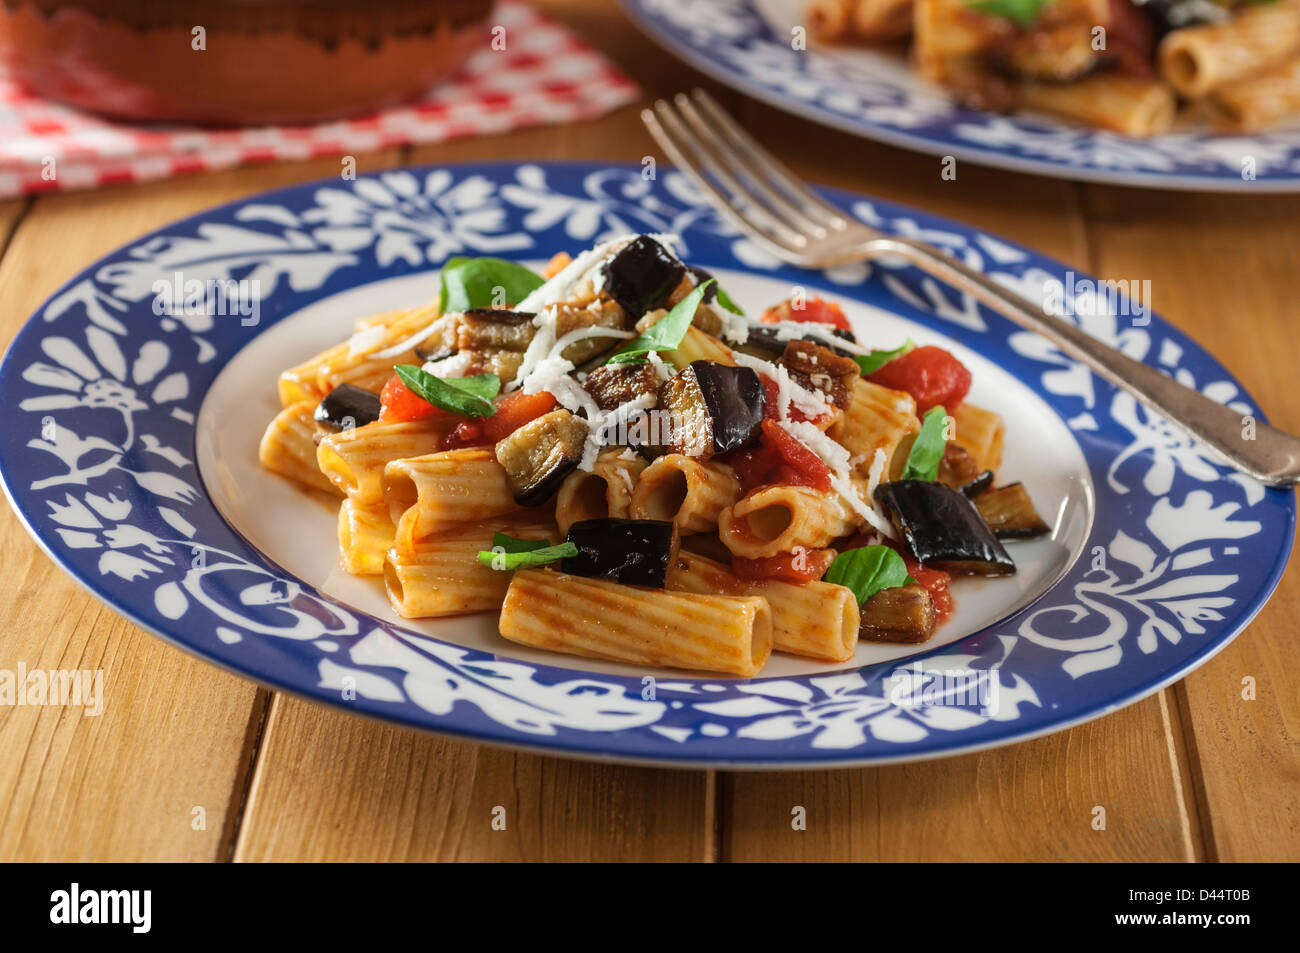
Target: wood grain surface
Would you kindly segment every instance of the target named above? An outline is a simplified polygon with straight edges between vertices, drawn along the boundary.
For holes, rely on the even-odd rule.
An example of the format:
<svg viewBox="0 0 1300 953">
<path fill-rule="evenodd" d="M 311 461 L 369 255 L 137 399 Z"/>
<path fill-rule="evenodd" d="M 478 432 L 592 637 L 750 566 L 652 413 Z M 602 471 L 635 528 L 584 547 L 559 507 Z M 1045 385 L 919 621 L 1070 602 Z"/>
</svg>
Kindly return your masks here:
<svg viewBox="0 0 1300 953">
<path fill-rule="evenodd" d="M 1 514 L 0 667 L 104 668 L 104 711 L 97 718 L 54 708 L 0 708 L 0 859 L 331 860 L 1219 860 L 1300 858 L 1300 695 L 1295 688 L 1300 582 L 1289 572 L 1273 600 L 1233 644 L 1187 680 L 1107 718 L 1022 745 L 946 760 L 872 769 L 790 773 L 720 773 L 636 768 L 577 762 L 474 745 L 409 731 L 264 690 L 195 660 L 128 623 L 86 595 L 41 553 L 6 506 Z M 955 217 L 1106 277 L 1150 279 L 1155 308 L 1212 350 L 1284 427 L 1300 431 L 1300 407 L 1293 398 L 1300 343 L 1293 321 L 1300 292 L 1300 197 L 1164 193 L 1081 185 L 959 164 L 955 181 L 940 179 L 940 160 L 855 139 L 773 110 L 706 81 L 639 35 L 610 0 L 547 0 L 536 4 L 610 55 L 643 86 L 647 99 L 702 84 L 804 177 Z M 142 185 L 0 203 L 0 342 L 7 342 L 30 313 L 63 281 L 112 248 L 180 216 L 269 187 L 337 174 L 337 159 L 254 167 Z M 357 157 L 361 171 L 404 162 L 552 159 L 636 160 L 655 153 L 638 120 L 638 105 L 597 120 Z M 1246 678 L 1256 685 L 1253 700 L 1242 697 Z M 801 807 L 807 829 L 790 824 Z"/>
</svg>

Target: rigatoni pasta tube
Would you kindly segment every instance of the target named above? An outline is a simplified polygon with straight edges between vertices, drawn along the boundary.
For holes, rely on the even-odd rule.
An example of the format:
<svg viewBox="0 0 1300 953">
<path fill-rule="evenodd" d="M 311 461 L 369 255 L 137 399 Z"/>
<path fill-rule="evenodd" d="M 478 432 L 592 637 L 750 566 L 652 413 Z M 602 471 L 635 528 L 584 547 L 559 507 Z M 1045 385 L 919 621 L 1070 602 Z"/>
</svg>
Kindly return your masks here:
<svg viewBox="0 0 1300 953">
<path fill-rule="evenodd" d="M 1001 466 L 1005 433 L 1005 426 L 1000 414 L 963 402 L 952 415 L 954 427 L 952 440 L 970 454 L 979 470 L 998 470 Z"/>
<path fill-rule="evenodd" d="M 818 581 L 799 584 L 777 579 L 754 581 L 739 579 L 724 565 L 697 554 L 681 551 L 670 567 L 668 581 L 669 590 L 703 594 L 718 593 L 735 596 L 761 596 L 767 600 L 772 614 L 773 644 L 775 650 L 830 661 L 845 661 L 853 656 L 859 638 L 860 610 L 853 592 L 846 587 Z"/>
<path fill-rule="evenodd" d="M 386 464 L 395 459 L 422 456 L 437 450 L 443 435 L 441 430 L 425 421 L 393 422 L 375 421 L 359 427 L 344 430 L 325 436 L 316 449 L 316 458 L 319 469 L 339 490 L 362 503 L 376 503 L 384 500 L 383 475 Z"/>
<path fill-rule="evenodd" d="M 499 632 L 508 640 L 538 648 L 582 656 L 646 665 L 726 673 L 749 677 L 758 674 L 772 650 L 771 612 L 764 598 L 703 595 L 637 588 L 614 582 L 534 569 L 515 572 L 502 607 Z"/>
<path fill-rule="evenodd" d="M 755 490 L 734 505 L 719 514 L 718 535 L 733 554 L 748 558 L 761 558 L 795 551 L 797 547 L 822 548 L 834 539 L 851 533 L 860 522 L 849 504 L 836 492 L 824 492 L 804 486 L 774 485 Z"/>
<path fill-rule="evenodd" d="M 448 524 L 497 517 L 520 510 L 508 486 L 505 471 L 490 449 L 474 448 L 434 453 L 414 458 L 393 460 L 386 466 L 383 479 L 384 496 L 397 529 L 395 546 L 405 551 Z"/>
<path fill-rule="evenodd" d="M 1262 130 L 1285 118 L 1300 113 L 1300 58 L 1259 76 L 1225 86 L 1215 91 L 1209 98 L 1211 116 L 1219 128 L 1237 132 L 1254 132 Z"/>
<path fill-rule="evenodd" d="M 341 563 L 344 570 L 353 575 L 382 575 L 386 553 L 392 545 L 395 531 L 386 503 L 360 503 L 354 499 L 348 498 L 341 503 L 337 528 Z"/>
<path fill-rule="evenodd" d="M 717 526 L 719 512 L 736 503 L 741 493 L 741 485 L 733 469 L 725 464 L 697 459 L 679 454 L 667 454 L 657 459 L 642 472 L 632 495 L 631 510 L 633 519 L 649 519 L 675 522 L 681 534 L 711 531 Z"/>
<path fill-rule="evenodd" d="M 705 360 L 730 366 L 735 366 L 736 362 L 730 348 L 722 341 L 692 325 L 687 331 L 677 348 L 661 355 L 665 361 L 679 370 L 685 369 L 692 361 Z"/>
<path fill-rule="evenodd" d="M 382 568 L 389 601 L 394 611 L 404 618 L 438 617 L 499 609 L 510 584 L 512 573 L 482 565 L 477 558 L 479 551 L 491 551 L 494 534 L 499 531 L 520 539 L 557 541 L 559 534 L 553 521 L 528 517 L 487 520 L 480 523 L 455 524 L 433 538 L 419 542 L 406 553 L 393 548 L 388 553 Z"/>
<path fill-rule="evenodd" d="M 985 50 L 989 43 L 995 22 L 968 8 L 968 0 L 915 0 L 913 23 L 913 54 L 919 73 L 932 80 L 941 80 L 950 73 L 953 64 L 964 64 L 973 56 Z"/>
<path fill-rule="evenodd" d="M 912 0 L 812 0 L 807 9 L 807 16 L 815 36 L 824 41 L 831 42 L 853 38 L 869 41 L 876 41 L 902 37 L 911 33 L 913 17 Z"/>
<path fill-rule="evenodd" d="M 848 405 L 827 431 L 828 435 L 848 450 L 851 458 L 859 460 L 859 469 L 864 473 L 868 471 L 878 449 L 884 452 L 888 464 L 906 437 L 919 431 L 920 423 L 917 418 L 915 400 L 907 392 L 893 390 L 862 379 L 853 382 Z"/>
<path fill-rule="evenodd" d="M 343 491 L 322 472 L 317 464 L 317 447 L 314 440 L 317 430 L 314 415 L 316 403 L 308 398 L 286 407 L 275 417 L 267 428 L 259 445 L 259 462 L 266 469 L 311 487 L 342 495 Z"/>
<path fill-rule="evenodd" d="M 1227 84 L 1242 80 L 1281 65 L 1300 54 L 1300 0 L 1276 0 L 1276 2 L 1250 5 L 1224 23 L 1188 27 L 1172 31 L 1161 41 L 1157 54 L 1161 75 L 1180 93 L 1189 98 L 1201 97 Z"/>
<path fill-rule="evenodd" d="M 282 372 L 279 381 L 279 392 L 282 403 L 287 404 L 303 399 L 319 400 L 340 383 L 350 383 L 364 389 L 379 391 L 392 373 L 393 365 L 401 363 L 421 363 L 414 353 L 414 345 L 399 353 L 380 358 L 371 355 L 383 354 L 429 327 L 439 316 L 436 305 L 428 305 L 395 315 L 379 315 L 364 323 L 359 322 L 356 336 L 314 356 L 302 364 Z"/>
<path fill-rule="evenodd" d="M 610 518 L 626 519 L 630 516 L 633 492 L 637 479 L 647 465 L 646 460 L 627 448 L 613 447 L 601 450 L 591 472 L 575 471 L 562 484 L 556 498 L 556 520 L 561 531 L 566 533 L 573 523 L 589 519 Z"/>
<path fill-rule="evenodd" d="M 1162 81 L 1100 73 L 1070 83 L 1026 82 L 1017 87 L 1019 103 L 1023 108 L 1039 110 L 1133 137 L 1147 137 L 1167 131 L 1172 124 L 1176 111 L 1176 102 L 1172 89 Z"/>
</svg>

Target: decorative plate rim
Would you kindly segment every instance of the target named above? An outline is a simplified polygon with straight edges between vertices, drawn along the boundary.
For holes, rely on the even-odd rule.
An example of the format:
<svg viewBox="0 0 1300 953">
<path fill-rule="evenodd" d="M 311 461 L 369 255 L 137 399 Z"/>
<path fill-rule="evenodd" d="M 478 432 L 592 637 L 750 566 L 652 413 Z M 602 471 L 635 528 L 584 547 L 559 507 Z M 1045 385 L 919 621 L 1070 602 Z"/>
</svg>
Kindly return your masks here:
<svg viewBox="0 0 1300 953">
<path fill-rule="evenodd" d="M 266 620 L 301 598 L 356 623 L 337 637 L 350 640 L 348 653 L 328 654 L 340 648 L 320 649 L 311 681 L 304 682 L 302 671 L 287 672 L 265 667 L 268 660 L 284 661 L 288 641 L 238 641 L 235 645 L 275 646 L 269 651 L 235 652 L 232 644 L 212 638 L 213 628 L 199 635 L 187 627 L 184 635 L 160 620 L 159 609 L 208 612 L 203 592 L 179 593 L 199 571 L 176 564 L 150 604 L 130 579 L 124 585 L 102 567 L 120 541 L 123 525 L 161 542 L 159 517 L 116 526 L 117 538 L 103 544 L 98 577 L 75 554 L 86 552 L 87 520 L 102 523 L 125 502 L 160 499 L 154 491 L 138 490 L 130 500 L 117 500 L 118 483 L 107 496 L 89 493 L 75 507 L 70 493 L 63 504 L 16 485 L 16 473 L 29 478 L 36 472 L 13 466 L 18 456 L 34 462 L 55 451 L 24 439 L 32 430 L 14 427 L 0 439 L 0 482 L 22 524 L 55 563 L 114 611 L 193 655 L 271 687 L 353 712 L 474 741 L 597 760 L 686 767 L 724 766 L 729 769 L 838 767 L 923 759 L 997 747 L 1061 730 L 1137 701 L 1180 678 L 1215 654 L 1246 626 L 1270 596 L 1285 568 L 1294 531 L 1295 501 L 1293 492 L 1264 489 L 1227 475 L 1211 465 L 1192 448 L 1176 442 L 1165 447 L 1158 428 L 1131 407 L 1119 407 L 1121 414 L 1138 414 L 1121 427 L 1115 414 L 1124 397 L 1071 370 L 1071 363 L 1027 341 L 1013 342 L 1020 333 L 981 309 L 965 310 L 955 296 L 941 291 L 927 302 L 925 285 L 914 283 L 910 269 L 878 266 L 880 281 L 868 280 L 870 270 L 864 266 L 823 273 L 822 282 L 841 286 L 846 294 L 861 300 L 889 301 L 889 310 L 957 337 L 999 363 L 1036 368 L 1039 376 L 1018 374 L 1069 424 L 1063 405 L 1080 406 L 1081 394 L 1059 390 L 1082 387 L 1101 390 L 1103 399 L 1094 399 L 1088 418 L 1106 403 L 1107 420 L 1072 421 L 1085 429 L 1072 428 L 1098 485 L 1097 515 L 1089 541 L 1097 540 L 1105 521 L 1103 496 L 1114 493 L 1104 483 L 1120 472 L 1131 478 L 1134 461 L 1152 462 L 1143 482 L 1169 480 L 1167 492 L 1128 498 L 1152 501 L 1153 515 L 1175 486 L 1184 490 L 1179 508 L 1168 502 L 1166 508 L 1216 523 L 1220 530 L 1238 535 L 1197 537 L 1191 541 L 1233 539 L 1265 533 L 1264 523 L 1231 519 L 1246 500 L 1247 513 L 1276 516 L 1268 534 L 1279 544 L 1264 574 L 1225 582 L 1217 592 L 1244 584 L 1241 599 L 1208 598 L 1178 609 L 1185 624 L 1219 630 L 1164 661 L 1114 689 L 1101 682 L 1086 692 L 1091 701 L 1072 703 L 1062 716 L 1031 719 L 1017 726 L 1022 705 L 1047 711 L 1032 685 L 1021 678 L 1020 660 L 1027 651 L 1055 660 L 1061 638 L 1050 623 L 1040 632 L 1034 620 L 1045 614 L 1081 605 L 1044 606 L 1050 596 L 1078 581 L 1077 564 L 1036 602 L 993 628 L 1016 632 L 1015 636 L 987 630 L 907 659 L 824 676 L 726 681 L 724 685 L 710 687 L 708 678 L 683 677 L 679 684 L 661 679 L 656 698 L 638 700 L 636 677 L 596 675 L 553 665 L 535 666 L 421 637 L 410 638 L 409 631 L 340 606 L 271 564 L 259 552 L 240 565 L 218 564 L 211 572 L 262 573 L 293 593 L 293 597 L 251 608 L 245 601 L 238 608 L 249 626 L 270 626 Z M 111 252 L 61 285 L 19 331 L 0 365 L 0 399 L 13 399 L 15 390 L 29 393 L 51 385 L 33 383 L 31 357 L 48 354 L 57 329 L 84 333 L 83 342 L 99 327 L 101 343 L 109 334 L 93 318 L 70 321 L 65 316 L 78 307 L 90 318 L 84 299 L 87 289 L 106 294 L 96 282 L 120 277 L 122 267 L 142 260 L 151 268 L 149 255 L 168 251 L 174 239 L 200 240 L 214 228 L 242 230 L 242 239 L 262 242 L 277 235 L 269 226 L 281 227 L 280 237 L 295 234 L 294 241 L 312 239 L 315 250 L 327 249 L 329 239 L 320 236 L 330 225 L 327 217 L 314 233 L 300 219 L 348 195 L 358 203 L 426 183 L 414 201 L 415 214 L 441 215 L 455 228 L 461 215 L 480 224 L 496 215 L 502 227 L 488 227 L 480 237 L 496 240 L 505 237 L 504 224 L 512 215 L 522 222 L 530 216 L 560 212 L 547 226 L 511 233 L 531 240 L 529 257 L 541 257 L 561 239 L 573 246 L 598 231 L 631 230 L 640 224 L 663 225 L 663 220 L 626 221 L 639 215 L 661 218 L 670 212 L 688 240 L 703 246 L 704 254 L 694 256 L 701 264 L 769 275 L 786 273 L 807 278 L 807 274 L 783 267 L 772 269 L 761 253 L 703 207 L 681 174 L 666 168 L 654 182 L 643 180 L 638 164 L 502 163 L 411 167 L 386 170 L 345 183 L 330 179 L 290 186 L 227 203 L 171 223 Z M 1034 280 L 1066 266 L 1001 239 L 927 213 L 849 193 L 826 190 L 828 198 L 885 230 L 904 231 L 945 243 L 1002 280 Z M 961 723 L 913 725 L 904 715 L 920 718 L 868 690 L 880 686 L 886 669 L 895 678 L 905 668 L 920 683 L 939 671 L 936 660 L 962 658 L 967 669 L 996 689 L 1011 674 L 1012 715 L 1005 719 L 952 705 L 950 714 Z M 364 250 L 374 255 L 374 263 L 356 260 L 344 268 L 346 280 L 338 280 L 333 271 L 310 287 L 286 290 L 282 281 L 264 301 L 274 316 L 258 333 L 315 300 L 381 279 L 425 271 L 434 266 L 432 248 L 423 248 L 416 262 L 400 256 L 411 249 L 397 246 L 397 257 L 382 261 L 380 228 Z M 451 693 L 422 705 L 410 700 L 410 687 L 424 685 L 415 672 L 443 677 L 507 679 L 516 694 L 509 699 L 530 707 L 528 718 L 545 705 L 534 704 L 528 693 L 541 694 L 546 704 L 560 709 L 556 722 L 539 726 L 513 712 L 490 712 L 481 700 Z M 1216 379 L 1202 386 L 1224 400 L 1241 401 L 1246 410 L 1262 417 L 1226 370 L 1178 330 L 1153 316 L 1148 330 L 1161 333 L 1160 358 L 1174 374 L 1192 374 L 1183 359 L 1190 356 L 1199 373 L 1207 369 Z M 1111 556 L 1130 568 L 1147 562 L 1147 575 L 1155 568 L 1157 533 L 1131 537 L 1121 531 L 1111 545 Z M 1067 685 L 1118 665 L 1130 627 L 1096 650 L 1068 653 L 1070 659 L 1090 656 Z M 238 547 L 252 549 L 220 515 L 205 494 L 193 501 L 203 509 L 186 515 L 200 519 L 236 556 Z M 566 713 L 562 707 L 592 693 L 616 710 L 611 717 L 630 723 L 595 729 L 581 720 L 595 715 L 579 707 Z M 377 679 L 353 701 L 345 701 L 328 679 L 338 677 L 337 668 Z M 1096 467 L 1096 447 L 1107 435 L 1122 436 L 1126 425 L 1136 437 L 1129 446 L 1112 452 L 1110 471 Z M 1177 646 L 1178 636 L 1152 622 L 1151 643 L 1128 661 L 1130 668 L 1165 648 L 1162 638 Z M 231 355 L 251 341 L 226 327 L 209 329 L 219 354 Z M 157 434 L 146 434 L 146 450 L 132 449 L 132 466 L 145 452 L 167 456 Z M 171 428 L 193 459 L 195 435 L 192 425 Z M 696 719 L 689 729 L 680 724 L 660 724 L 672 713 L 684 710 Z M 1116 577 L 1091 594 L 1113 596 L 1129 583 Z M 1166 564 L 1173 566 L 1177 554 L 1196 556 L 1175 540 Z M 1033 644 L 1034 648 L 1022 649 L 1014 667 L 1002 668 L 1014 647 Z M 197 410 L 206 394 L 206 383 L 186 399 Z M 165 436 L 162 417 L 156 410 L 144 419 Z M 1139 338 L 1121 329 L 1121 345 L 1132 350 Z M 124 467 L 124 472 L 156 483 L 156 472 L 140 474 Z M 203 336 L 186 328 L 177 336 L 199 341 Z M 1229 547 L 1243 566 L 1251 560 L 1236 547 Z M 1224 602 L 1234 609 L 1229 619 L 1216 610 Z M 721 735 L 711 735 L 701 729 L 710 725 L 726 729 Z M 1231 500 L 1215 499 L 1210 489 L 1233 494 Z M 202 477 L 194 470 L 189 483 L 202 487 Z M 148 311 L 148 299 L 139 298 L 134 306 Z M 443 249 L 437 261 L 463 249 Z M 464 702 L 477 709 L 478 716 L 468 717 Z M 80 544 L 69 549 L 67 529 Z M 395 670 L 403 673 L 400 687 L 391 674 Z M 43 533 L 37 526 L 37 519 L 51 524 Z M 43 370 L 35 375 L 43 381 L 53 379 Z M 423 194 L 436 185 L 442 190 L 435 195 Z M 401 701 L 383 696 L 394 689 Z M 79 420 L 92 412 L 78 407 Z M 834 709 L 850 706 L 847 717 Z M 452 202 L 447 199 L 459 189 L 464 191 Z M 829 732 L 831 743 L 816 743 Z M 350 667 L 333 662 L 348 657 Z M 220 611 L 228 611 L 232 603 L 218 605 Z M 1248 534 L 1240 532 L 1245 526 L 1257 527 Z M 696 698 L 706 688 L 717 692 Z M 429 238 L 429 246 L 447 236 Z M 574 229 L 592 233 L 575 237 Z M 654 731 L 677 731 L 678 737 Z M 37 512 L 43 503 L 51 513 Z M 1098 658 L 1110 651 L 1115 659 Z M 672 698 L 672 708 L 659 697 Z M 68 354 L 62 343 L 55 350 Z"/>
<path fill-rule="evenodd" d="M 1188 143 L 1243 141 L 1262 143 L 1267 136 L 1295 136 L 1295 143 L 1278 145 L 1288 150 L 1285 159 L 1275 161 L 1290 164 L 1290 170 L 1247 180 L 1225 165 L 1221 173 L 1120 169 L 1092 164 L 1076 164 L 1023 150 L 1018 151 L 911 132 L 905 127 L 837 112 L 817 100 L 774 87 L 721 62 L 668 23 L 650 7 L 672 5 L 680 0 L 619 0 L 626 14 L 643 32 L 671 54 L 715 80 L 771 106 L 843 132 L 922 154 L 951 157 L 983 166 L 1053 178 L 1129 187 L 1207 192 L 1286 193 L 1300 191 L 1300 130 L 1237 136 L 1195 133 L 1167 133 Z M 1022 126 L 1040 136 L 1042 130 L 1059 131 L 1065 138 L 1051 146 L 1059 151 L 1068 137 L 1077 142 L 1115 142 L 1126 151 L 1143 152 L 1161 137 L 1148 140 L 1134 139 L 1099 130 L 1091 130 L 1045 118 L 1006 117 L 952 106 L 951 126 L 959 132 L 998 128 L 1007 134 Z M 768 25 L 761 12 L 754 9 L 753 0 L 729 0 L 745 7 L 744 12 Z M 711 43 L 725 43 L 727 38 L 711 36 Z M 695 24 L 692 29 L 707 30 L 707 25 Z"/>
</svg>

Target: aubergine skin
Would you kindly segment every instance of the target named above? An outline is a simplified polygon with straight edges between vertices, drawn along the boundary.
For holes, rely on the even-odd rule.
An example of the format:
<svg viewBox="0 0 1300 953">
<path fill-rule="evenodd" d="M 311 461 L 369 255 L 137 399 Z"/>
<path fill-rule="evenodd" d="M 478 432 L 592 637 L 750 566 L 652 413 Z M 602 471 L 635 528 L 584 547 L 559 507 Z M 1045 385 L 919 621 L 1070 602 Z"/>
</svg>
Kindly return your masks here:
<svg viewBox="0 0 1300 953">
<path fill-rule="evenodd" d="M 344 383 L 335 387 L 316 407 L 314 417 L 318 423 L 337 429 L 348 427 L 358 427 L 378 420 L 381 409 L 380 397 L 377 393 Z"/>
<path fill-rule="evenodd" d="M 1017 482 L 987 492 L 977 499 L 975 505 L 987 524 L 999 539 L 1022 540 L 1037 538 L 1050 533 L 1050 529 L 1037 512 L 1025 488 Z"/>
<path fill-rule="evenodd" d="M 917 480 L 905 480 L 882 484 L 876 489 L 875 496 L 888 510 L 892 522 L 912 556 L 925 566 L 953 572 L 983 575 L 1007 575 L 1016 573 L 1015 564 L 969 498 L 958 490 L 941 483 Z"/>
<path fill-rule="evenodd" d="M 750 368 L 726 365 L 699 359 L 660 386 L 659 406 L 671 412 L 674 430 L 671 448 L 674 452 L 701 457 L 749 447 L 758 441 L 765 410 L 765 394 L 759 376 Z"/>
<path fill-rule="evenodd" d="M 849 358 L 853 356 L 852 352 L 828 344 L 825 339 L 809 334 L 796 337 L 781 337 L 783 329 L 758 325 L 751 325 L 745 343 L 736 348 L 742 352 L 766 359 L 781 357 L 791 340 L 796 340 L 825 346 L 839 356 Z M 831 330 L 832 335 L 857 343 L 852 333 L 836 328 Z"/>
<path fill-rule="evenodd" d="M 978 497 L 990 489 L 994 480 L 994 474 L 992 470 L 986 470 L 959 488 L 964 495 L 972 499 Z"/>
<path fill-rule="evenodd" d="M 686 266 L 658 242 L 646 235 L 641 235 L 618 251 L 606 264 L 604 270 L 604 289 L 635 321 L 648 312 L 664 306 L 687 273 Z"/>
<path fill-rule="evenodd" d="M 674 524 L 669 521 L 604 518 L 574 522 L 570 527 L 565 540 L 578 546 L 578 555 L 564 558 L 561 562 L 561 572 L 590 578 L 604 578 L 628 585 L 660 589 L 665 587 L 669 567 L 677 555 L 678 541 Z"/>
</svg>

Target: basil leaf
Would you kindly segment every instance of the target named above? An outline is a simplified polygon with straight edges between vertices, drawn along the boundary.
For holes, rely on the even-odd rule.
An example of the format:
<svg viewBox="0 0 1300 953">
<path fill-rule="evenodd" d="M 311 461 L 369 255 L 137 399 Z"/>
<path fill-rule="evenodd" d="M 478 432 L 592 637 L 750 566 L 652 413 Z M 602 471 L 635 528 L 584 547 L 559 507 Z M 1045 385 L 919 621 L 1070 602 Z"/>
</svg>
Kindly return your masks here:
<svg viewBox="0 0 1300 953">
<path fill-rule="evenodd" d="M 623 363 L 640 360 L 641 356 L 651 351 L 663 352 L 676 350 L 689 328 L 707 287 L 715 283 L 715 279 L 710 279 L 694 289 L 671 309 L 667 314 L 638 337 L 629 342 L 605 363 Z"/>
<path fill-rule="evenodd" d="M 396 365 L 393 371 L 411 391 L 431 405 L 450 412 L 470 417 L 488 417 L 496 414 L 496 407 L 492 400 L 500 391 L 500 381 L 496 374 L 483 374 L 461 378 L 439 378 L 414 365 Z"/>
<path fill-rule="evenodd" d="M 454 257 L 445 263 L 441 273 L 440 308 L 442 313 L 462 312 L 476 308 L 500 308 L 520 302 L 530 293 L 544 283 L 545 279 L 523 266 L 503 259 Z M 504 301 L 495 292 L 500 288 Z"/>
<path fill-rule="evenodd" d="M 879 591 L 916 583 L 908 573 L 903 558 L 896 550 L 884 545 L 873 545 L 845 551 L 837 556 L 824 575 L 824 581 L 844 586 L 852 590 L 860 606 Z"/>
<path fill-rule="evenodd" d="M 982 0 L 967 4 L 970 8 L 989 15 L 1012 20 L 1022 25 L 1028 25 L 1036 22 L 1043 9 L 1053 0 Z"/>
<path fill-rule="evenodd" d="M 742 317 L 744 316 L 744 312 L 719 284 L 716 289 L 715 301 L 721 306 L 732 313 Z"/>
<path fill-rule="evenodd" d="M 529 552 L 552 546 L 548 539 L 534 540 L 513 537 L 499 531 L 494 533 L 493 540 L 493 550 L 499 548 L 504 552 L 509 554 Z"/>
<path fill-rule="evenodd" d="M 901 347 L 891 350 L 873 350 L 867 355 L 854 355 L 854 359 L 858 363 L 862 375 L 866 376 L 878 370 L 886 363 L 912 350 L 916 345 L 909 339 Z"/>
<path fill-rule="evenodd" d="M 547 540 L 532 540 L 518 539 L 498 532 L 494 534 L 492 551 L 479 551 L 477 558 L 480 563 L 494 570 L 507 571 L 544 565 L 560 559 L 578 555 L 579 551 L 576 543 L 566 542 L 551 545 Z"/>
<path fill-rule="evenodd" d="M 947 414 L 943 406 L 935 406 L 924 415 L 921 428 L 908 454 L 900 479 L 934 481 L 937 477 L 939 464 L 943 456 L 946 444 L 945 429 Z"/>
</svg>

